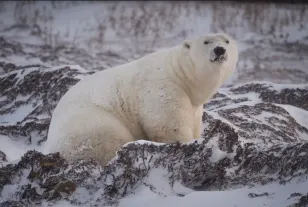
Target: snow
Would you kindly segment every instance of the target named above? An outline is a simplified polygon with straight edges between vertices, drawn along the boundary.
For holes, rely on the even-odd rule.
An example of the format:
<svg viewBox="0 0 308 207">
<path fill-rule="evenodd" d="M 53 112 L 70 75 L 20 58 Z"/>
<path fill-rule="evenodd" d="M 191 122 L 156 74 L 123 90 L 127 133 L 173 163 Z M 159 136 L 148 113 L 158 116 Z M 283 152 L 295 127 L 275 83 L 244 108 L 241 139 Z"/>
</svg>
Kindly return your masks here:
<svg viewBox="0 0 308 207">
<path fill-rule="evenodd" d="M 0 151 L 4 152 L 5 153 L 7 157 L 8 163 L 12 163 L 18 161 L 27 151 L 32 150 L 40 151 L 41 149 L 39 146 L 35 145 L 27 145 L 21 141 L 12 139 L 9 137 L 2 135 L 0 135 L 0 143 L 1 141 L 0 147 Z"/>
<path fill-rule="evenodd" d="M 289 198 L 296 188 L 296 192 L 305 194 L 308 180 L 294 180 L 284 185 L 280 185 L 275 183 L 262 186 L 257 186 L 253 188 L 244 187 L 242 188 L 223 191 L 191 192 L 183 197 L 179 197 L 174 195 L 170 195 L 166 197 L 155 194 L 147 188 L 144 188 L 133 196 L 127 196 L 121 200 L 119 207 L 130 207 L 132 206 L 137 207 L 141 206 L 154 207 L 160 206 L 165 207 L 185 207 L 189 206 L 200 207 L 208 206 L 231 207 L 258 207 L 262 206 L 273 207 L 280 207 L 292 204 L 296 198 Z M 270 195 L 252 198 L 248 196 L 251 193 L 261 194 L 266 192 Z"/>
<path fill-rule="evenodd" d="M 56 207 L 73 207 L 75 206 L 71 204 L 67 201 L 62 201 L 64 200 L 60 201 L 56 203 L 55 203 L 51 206 Z M 44 202 L 43 202 L 41 206 L 44 207 L 50 207 L 50 203 Z"/>
<path fill-rule="evenodd" d="M 298 123 L 302 126 L 307 128 L 308 130 L 308 111 L 304 110 L 300 108 L 296 107 L 290 105 L 276 104 L 285 109 L 297 122 Z M 308 135 L 306 133 L 298 132 L 299 133 L 302 140 L 304 140 L 308 141 Z"/>
<path fill-rule="evenodd" d="M 293 105 L 279 104 L 275 104 L 277 105 L 284 108 L 292 117 L 294 117 L 297 122 L 301 125 L 307 128 L 308 128 L 308 118 L 307 120 L 308 115 L 308 111 L 305 110 L 297 107 L 291 106 Z"/>
<path fill-rule="evenodd" d="M 20 107 L 14 112 L 15 113 L 9 115 L 5 115 L 1 117 L 0 123 L 3 122 L 15 123 L 19 121 L 21 121 L 33 110 L 33 106 L 32 108 L 31 104 L 27 104 Z"/>
<path fill-rule="evenodd" d="M 217 112 L 211 111 L 205 111 L 214 118 L 217 119 L 221 120 L 221 121 L 226 123 L 230 125 L 235 131 L 239 130 L 239 128 L 228 120 L 220 116 Z"/>
<path fill-rule="evenodd" d="M 295 89 L 300 88 L 298 89 L 305 87 L 305 85 L 303 84 L 272 84 L 271 88 L 272 88 L 278 92 L 279 92 L 284 89 L 288 88 L 289 89 Z M 267 84 L 269 84 L 268 81 Z"/>
<path fill-rule="evenodd" d="M 20 185 L 18 184 L 23 185 L 27 184 L 27 180 L 26 176 L 22 176 L 19 181 L 19 179 L 14 180 L 14 182 L 10 185 L 8 185 L 4 186 L 4 187 L 1 193 L 0 199 L 0 201 L 2 200 L 1 198 L 7 198 L 14 197 L 14 195 L 16 191 L 16 190 L 19 186 Z M 29 174 L 30 170 L 26 169 L 28 170 L 23 170 L 23 172 L 22 172 L 24 175 Z"/>
<path fill-rule="evenodd" d="M 123 147 L 128 145 L 132 143 L 135 143 L 143 145 L 144 144 L 152 144 L 159 145 L 163 145 L 163 143 L 155 142 L 153 142 L 145 140 L 136 140 L 138 141 L 131 142 L 127 142 L 127 143 L 123 145 Z"/>
<path fill-rule="evenodd" d="M 219 149 L 218 144 L 218 137 L 214 137 L 210 139 L 208 143 L 209 148 L 212 148 L 212 153 L 213 151 L 211 158 L 210 156 L 210 161 L 214 163 L 217 162 L 222 159 L 226 157 L 227 155 L 227 153 Z"/>
</svg>

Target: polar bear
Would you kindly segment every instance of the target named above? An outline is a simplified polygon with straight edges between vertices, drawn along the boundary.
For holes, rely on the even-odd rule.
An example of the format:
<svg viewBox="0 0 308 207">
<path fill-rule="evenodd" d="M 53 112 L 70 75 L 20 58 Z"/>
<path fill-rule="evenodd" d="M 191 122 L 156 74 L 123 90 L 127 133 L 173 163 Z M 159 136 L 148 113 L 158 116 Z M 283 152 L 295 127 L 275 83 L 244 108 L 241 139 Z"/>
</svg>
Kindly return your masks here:
<svg viewBox="0 0 308 207">
<path fill-rule="evenodd" d="M 140 140 L 168 143 L 178 141 L 185 143 L 201 136 L 201 128 L 203 105 L 231 75 L 235 69 L 238 59 L 238 53 L 236 41 L 226 34 L 220 33 L 215 33 L 197 37 L 183 42 L 175 47 L 156 52 L 126 64 L 92 74 L 87 76 L 76 84 L 63 96 L 54 110 L 45 147 L 46 153 L 58 152 L 70 162 L 80 159 L 94 158 L 104 165 L 114 157 L 116 153 L 125 143 Z"/>
</svg>

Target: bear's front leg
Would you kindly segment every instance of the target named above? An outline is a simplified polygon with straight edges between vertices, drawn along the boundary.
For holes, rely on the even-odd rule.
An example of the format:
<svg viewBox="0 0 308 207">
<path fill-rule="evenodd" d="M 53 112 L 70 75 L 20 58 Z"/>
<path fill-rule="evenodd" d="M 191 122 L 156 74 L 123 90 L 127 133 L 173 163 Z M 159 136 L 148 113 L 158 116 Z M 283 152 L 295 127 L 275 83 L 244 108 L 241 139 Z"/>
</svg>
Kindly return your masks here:
<svg viewBox="0 0 308 207">
<path fill-rule="evenodd" d="M 193 130 L 189 127 L 182 127 L 170 129 L 171 128 L 167 128 L 161 127 L 162 130 L 157 133 L 156 134 L 156 135 L 152 137 L 151 141 L 158 142 L 167 143 L 176 142 L 178 141 L 182 143 L 190 142 L 193 138 Z"/>
<path fill-rule="evenodd" d="M 194 131 L 194 138 L 199 139 L 197 138 L 201 138 L 201 129 L 202 121 L 203 109 L 203 105 L 197 109 L 195 113 Z"/>
</svg>

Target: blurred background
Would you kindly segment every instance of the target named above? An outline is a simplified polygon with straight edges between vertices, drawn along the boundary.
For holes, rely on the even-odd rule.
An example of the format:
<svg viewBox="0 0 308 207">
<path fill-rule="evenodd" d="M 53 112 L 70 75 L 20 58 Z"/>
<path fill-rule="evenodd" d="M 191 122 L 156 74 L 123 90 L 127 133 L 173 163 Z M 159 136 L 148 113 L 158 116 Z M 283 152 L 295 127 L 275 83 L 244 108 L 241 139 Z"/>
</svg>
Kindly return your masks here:
<svg viewBox="0 0 308 207">
<path fill-rule="evenodd" d="M 308 14 L 308 5 L 293 4 L 225 2 L 173 1 L 129 2 L 61 1 L 1 1 L 0 6 L 0 75 L 15 69 L 31 67 L 31 65 L 58 66 L 65 64 L 79 65 L 87 70 L 101 70 L 133 60 L 162 48 L 167 48 L 179 44 L 185 39 L 211 32 L 226 32 L 232 36 L 238 41 L 240 53 L 237 71 L 226 84 L 241 83 L 254 80 L 269 81 L 280 83 L 308 83 L 308 77 Z"/>
</svg>

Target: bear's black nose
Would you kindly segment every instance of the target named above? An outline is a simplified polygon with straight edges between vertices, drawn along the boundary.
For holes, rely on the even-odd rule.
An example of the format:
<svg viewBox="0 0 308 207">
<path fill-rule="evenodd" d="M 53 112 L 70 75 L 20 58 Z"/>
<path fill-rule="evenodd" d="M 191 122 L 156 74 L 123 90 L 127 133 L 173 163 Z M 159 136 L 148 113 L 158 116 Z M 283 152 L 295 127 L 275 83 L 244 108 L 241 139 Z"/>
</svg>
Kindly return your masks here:
<svg viewBox="0 0 308 207">
<path fill-rule="evenodd" d="M 221 55 L 225 54 L 226 51 L 225 48 L 219 46 L 214 48 L 214 53 L 218 56 L 223 56 Z"/>
</svg>

